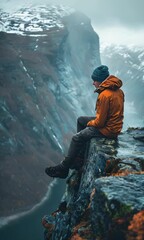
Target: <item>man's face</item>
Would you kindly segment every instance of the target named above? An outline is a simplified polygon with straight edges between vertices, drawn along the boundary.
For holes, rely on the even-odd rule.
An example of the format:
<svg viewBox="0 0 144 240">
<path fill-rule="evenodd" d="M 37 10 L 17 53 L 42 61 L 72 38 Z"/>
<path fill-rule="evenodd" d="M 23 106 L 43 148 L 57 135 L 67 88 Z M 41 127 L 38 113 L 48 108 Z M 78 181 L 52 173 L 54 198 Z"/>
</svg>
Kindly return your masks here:
<svg viewBox="0 0 144 240">
<path fill-rule="evenodd" d="M 97 89 L 101 83 L 97 81 L 93 81 L 93 84 Z"/>
</svg>

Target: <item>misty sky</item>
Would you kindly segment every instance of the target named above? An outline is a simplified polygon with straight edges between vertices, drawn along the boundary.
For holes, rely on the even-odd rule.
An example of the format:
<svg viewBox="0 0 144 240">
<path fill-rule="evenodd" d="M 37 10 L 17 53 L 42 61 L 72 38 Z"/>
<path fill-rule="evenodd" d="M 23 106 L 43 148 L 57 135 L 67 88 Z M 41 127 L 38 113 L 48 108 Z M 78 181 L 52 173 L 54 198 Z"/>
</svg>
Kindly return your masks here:
<svg viewBox="0 0 144 240">
<path fill-rule="evenodd" d="M 144 0 L 30 0 L 32 1 L 24 0 L 22 2 L 19 0 L 0 0 L 0 7 L 12 6 L 10 8 L 13 10 L 19 6 L 25 6 L 29 5 L 30 7 L 33 3 L 37 4 L 54 3 L 59 3 L 71 6 L 83 12 L 91 18 L 92 24 L 98 34 L 99 34 L 103 41 L 110 41 L 119 43 L 123 42 L 132 44 L 139 44 L 144 45 Z"/>
</svg>

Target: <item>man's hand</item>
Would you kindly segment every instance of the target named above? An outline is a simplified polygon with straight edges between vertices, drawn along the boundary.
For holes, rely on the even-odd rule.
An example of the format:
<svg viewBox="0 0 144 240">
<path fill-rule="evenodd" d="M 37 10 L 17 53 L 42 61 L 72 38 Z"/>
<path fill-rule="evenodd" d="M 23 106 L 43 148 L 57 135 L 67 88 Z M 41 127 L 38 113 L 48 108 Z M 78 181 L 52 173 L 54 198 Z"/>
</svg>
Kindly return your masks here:
<svg viewBox="0 0 144 240">
<path fill-rule="evenodd" d="M 95 120 L 92 120 L 88 122 L 87 125 L 88 126 L 95 126 Z"/>
</svg>

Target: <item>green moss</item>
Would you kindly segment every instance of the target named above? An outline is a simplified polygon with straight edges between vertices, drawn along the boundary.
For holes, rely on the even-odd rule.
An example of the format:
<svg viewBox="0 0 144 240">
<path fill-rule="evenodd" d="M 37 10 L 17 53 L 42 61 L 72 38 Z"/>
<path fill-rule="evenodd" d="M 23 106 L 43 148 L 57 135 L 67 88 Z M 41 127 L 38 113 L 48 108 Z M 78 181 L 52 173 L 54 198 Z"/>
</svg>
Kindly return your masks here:
<svg viewBox="0 0 144 240">
<path fill-rule="evenodd" d="M 118 218 L 122 218 L 126 216 L 130 213 L 132 212 L 131 206 L 130 205 L 120 204 L 117 209 L 117 206 L 114 213 L 114 215 L 112 217 L 113 219 Z"/>
</svg>

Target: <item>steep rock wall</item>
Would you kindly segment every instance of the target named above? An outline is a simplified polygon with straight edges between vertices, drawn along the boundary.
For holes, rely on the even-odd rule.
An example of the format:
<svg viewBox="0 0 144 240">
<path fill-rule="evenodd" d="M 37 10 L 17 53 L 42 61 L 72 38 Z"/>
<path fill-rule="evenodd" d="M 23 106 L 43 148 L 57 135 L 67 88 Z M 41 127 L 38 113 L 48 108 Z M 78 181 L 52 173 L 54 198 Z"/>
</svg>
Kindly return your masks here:
<svg viewBox="0 0 144 240">
<path fill-rule="evenodd" d="M 76 119 L 78 115 L 94 114 L 93 110 L 95 102 L 90 77 L 92 69 L 96 66 L 100 64 L 99 45 L 99 40 L 97 35 L 92 28 L 90 21 L 86 16 L 77 12 L 73 13 L 62 18 L 63 23 L 63 27 L 59 27 L 58 24 L 48 29 L 45 26 L 45 19 L 40 21 L 34 18 L 23 26 L 23 20 L 15 18 L 15 21 L 6 15 L 6 18 L 11 29 L 20 28 L 25 25 L 25 30 L 24 34 L 5 32 L 0 32 L 0 132 L 0 193 L 0 210 L 1 216 L 11 214 L 23 210 L 28 209 L 42 198 L 46 192 L 48 184 L 50 181 L 45 175 L 44 170 L 46 166 L 61 161 L 67 149 L 69 140 L 73 132 L 75 132 Z M 42 32 L 30 31 L 31 24 L 36 25 L 35 21 L 38 21 L 39 26 L 43 26 Z M 49 19 L 50 15 L 41 13 Z M 93 106 L 89 103 L 93 101 Z M 36 11 L 32 9 L 28 11 Z M 48 14 L 52 14 L 51 10 Z M 48 22 L 47 26 L 51 25 Z M 26 27 L 29 23 L 29 28 Z M 21 14 L 25 11 L 24 9 Z"/>
</svg>

